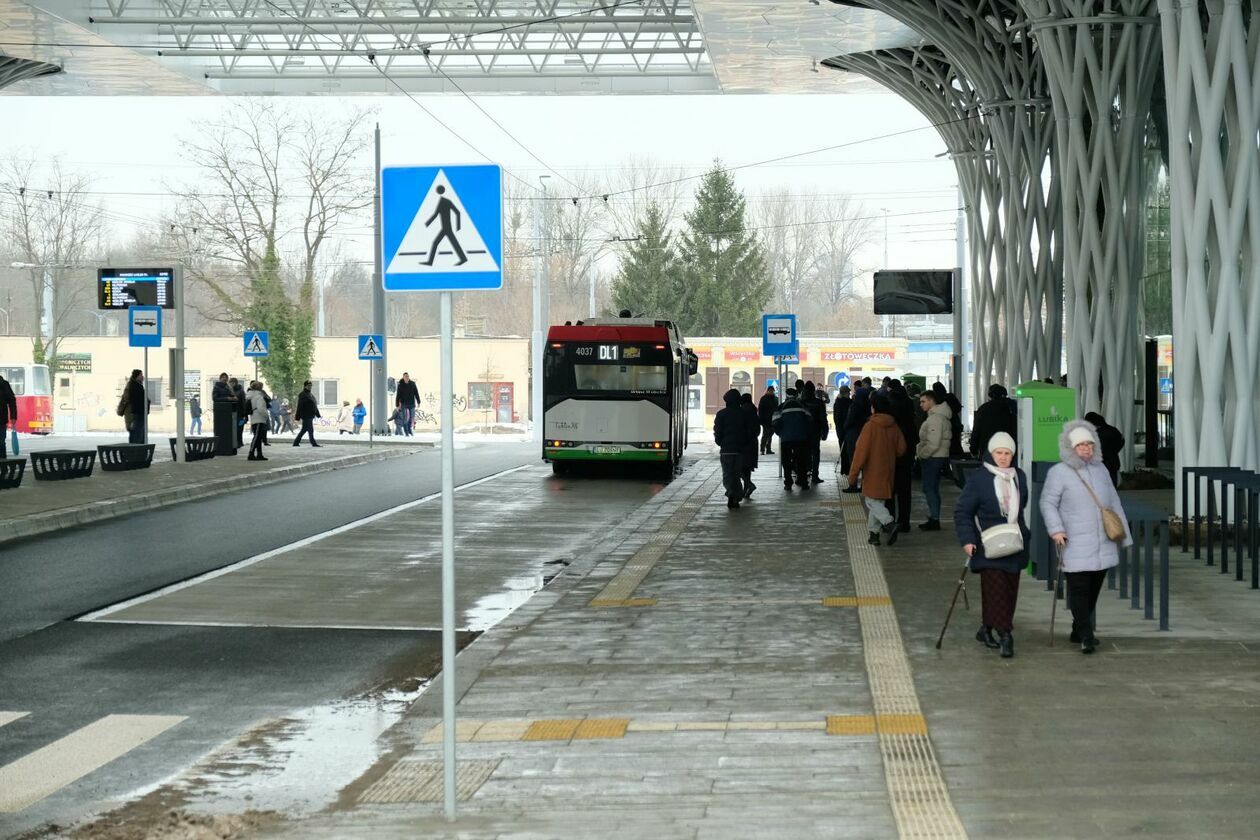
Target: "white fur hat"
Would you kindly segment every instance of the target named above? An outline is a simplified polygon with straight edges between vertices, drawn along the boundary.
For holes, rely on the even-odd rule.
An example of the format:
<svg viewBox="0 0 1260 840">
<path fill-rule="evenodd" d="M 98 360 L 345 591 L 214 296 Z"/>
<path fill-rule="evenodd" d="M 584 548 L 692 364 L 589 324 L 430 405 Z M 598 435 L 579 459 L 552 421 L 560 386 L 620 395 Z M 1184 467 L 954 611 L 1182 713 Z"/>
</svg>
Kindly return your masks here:
<svg viewBox="0 0 1260 840">
<path fill-rule="evenodd" d="M 1090 443 L 1097 446 L 1097 442 L 1093 433 L 1088 429 L 1084 427 L 1076 427 L 1069 431 L 1068 438 L 1072 448 L 1083 443 Z"/>
<path fill-rule="evenodd" d="M 1011 435 L 1005 432 L 1000 431 L 993 434 L 990 438 L 987 445 L 988 452 L 992 453 L 997 449 L 1006 449 L 1013 453 L 1016 451 L 1016 444 Z"/>
</svg>

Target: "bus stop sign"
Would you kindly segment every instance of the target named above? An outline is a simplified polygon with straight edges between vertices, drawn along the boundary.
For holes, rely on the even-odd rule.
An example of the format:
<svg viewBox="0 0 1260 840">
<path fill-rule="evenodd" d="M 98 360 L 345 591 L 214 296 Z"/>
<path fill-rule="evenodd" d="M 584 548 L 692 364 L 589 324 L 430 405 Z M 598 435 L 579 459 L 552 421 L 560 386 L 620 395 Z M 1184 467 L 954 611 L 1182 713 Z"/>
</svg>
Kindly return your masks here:
<svg viewBox="0 0 1260 840">
<path fill-rule="evenodd" d="M 799 348 L 796 330 L 796 316 L 791 314 L 772 315 L 763 315 L 763 356 L 797 356 Z"/>
</svg>

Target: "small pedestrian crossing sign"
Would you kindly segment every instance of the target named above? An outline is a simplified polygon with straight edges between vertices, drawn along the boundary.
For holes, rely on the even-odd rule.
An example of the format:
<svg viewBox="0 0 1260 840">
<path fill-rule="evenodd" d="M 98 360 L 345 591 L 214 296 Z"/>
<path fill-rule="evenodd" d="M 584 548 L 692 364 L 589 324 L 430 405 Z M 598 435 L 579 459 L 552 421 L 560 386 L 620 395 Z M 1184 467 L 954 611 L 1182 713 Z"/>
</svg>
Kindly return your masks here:
<svg viewBox="0 0 1260 840">
<path fill-rule="evenodd" d="M 254 330 L 252 331 L 246 331 L 243 336 L 244 354 L 247 357 L 265 357 L 269 355 L 269 333 L 266 331 Z"/>
<path fill-rule="evenodd" d="M 358 336 L 358 346 L 359 350 L 358 357 L 361 360 L 381 360 L 384 356 L 383 350 L 384 346 L 384 340 L 382 335 L 376 334 L 363 334 Z"/>
<path fill-rule="evenodd" d="M 498 165 L 458 165 L 435 167 L 385 167 L 381 173 L 382 257 L 385 266 L 383 287 L 388 291 L 425 291 L 499 289 L 502 285 L 502 173 Z"/>
</svg>

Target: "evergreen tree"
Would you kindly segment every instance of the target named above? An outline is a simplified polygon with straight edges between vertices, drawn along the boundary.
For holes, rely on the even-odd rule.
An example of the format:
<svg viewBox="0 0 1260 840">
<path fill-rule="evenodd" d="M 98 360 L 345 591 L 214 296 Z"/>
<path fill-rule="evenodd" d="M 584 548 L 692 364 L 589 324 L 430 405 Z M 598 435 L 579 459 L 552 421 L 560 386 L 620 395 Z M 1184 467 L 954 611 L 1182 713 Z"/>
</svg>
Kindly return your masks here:
<svg viewBox="0 0 1260 840">
<path fill-rule="evenodd" d="M 679 275 L 676 257 L 663 212 L 658 204 L 652 202 L 639 226 L 636 239 L 630 242 L 612 285 L 612 302 L 615 310 L 629 309 L 633 314 L 653 318 L 675 318 L 677 314 Z"/>
<path fill-rule="evenodd" d="M 256 273 L 251 279 L 252 303 L 248 309 L 249 327 L 269 331 L 269 355 L 259 361 L 260 372 L 273 396 L 295 400 L 303 381 L 309 377 L 313 358 L 313 347 L 311 317 L 300 305 L 292 302 L 285 290 L 274 242 L 268 242 Z"/>
<path fill-rule="evenodd" d="M 759 334 L 761 315 L 772 294 L 772 285 L 760 244 L 754 235 L 746 229 L 746 202 L 728 171 L 716 164 L 703 178 L 697 190 L 694 209 L 685 216 L 686 227 L 680 237 L 679 256 L 683 277 L 680 312 L 677 321 L 684 334 L 704 336 L 746 336 Z"/>
</svg>

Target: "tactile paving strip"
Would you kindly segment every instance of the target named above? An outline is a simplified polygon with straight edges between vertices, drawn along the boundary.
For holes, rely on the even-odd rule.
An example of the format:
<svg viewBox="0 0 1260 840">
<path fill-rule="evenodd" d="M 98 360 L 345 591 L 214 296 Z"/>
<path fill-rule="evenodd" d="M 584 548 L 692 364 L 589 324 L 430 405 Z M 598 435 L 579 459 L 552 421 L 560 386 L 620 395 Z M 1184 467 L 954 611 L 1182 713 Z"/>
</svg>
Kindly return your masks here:
<svg viewBox="0 0 1260 840">
<path fill-rule="evenodd" d="M 875 725 L 885 769 L 886 781 L 900 838 L 967 838 L 966 831 L 954 807 L 929 737 L 910 667 L 883 571 L 874 548 L 866 542 L 866 513 L 857 498 L 845 498 L 842 503 L 864 645 L 864 653 L 875 713 Z"/>
<path fill-rule="evenodd" d="M 358 803 L 373 804 L 441 802 L 444 794 L 443 781 L 443 766 L 441 761 L 416 761 L 404 760 L 395 765 L 360 795 Z M 456 794 L 459 801 L 467 801 L 488 780 L 498 766 L 499 760 L 461 760 L 456 762 Z"/>
<path fill-rule="evenodd" d="M 594 607 L 621 606 L 649 606 L 655 602 L 650 599 L 636 599 L 632 597 L 634 592 L 703 506 L 720 481 L 720 471 L 710 463 L 706 473 L 698 479 L 696 487 L 657 531 L 626 562 L 620 570 L 588 605 Z"/>
</svg>

